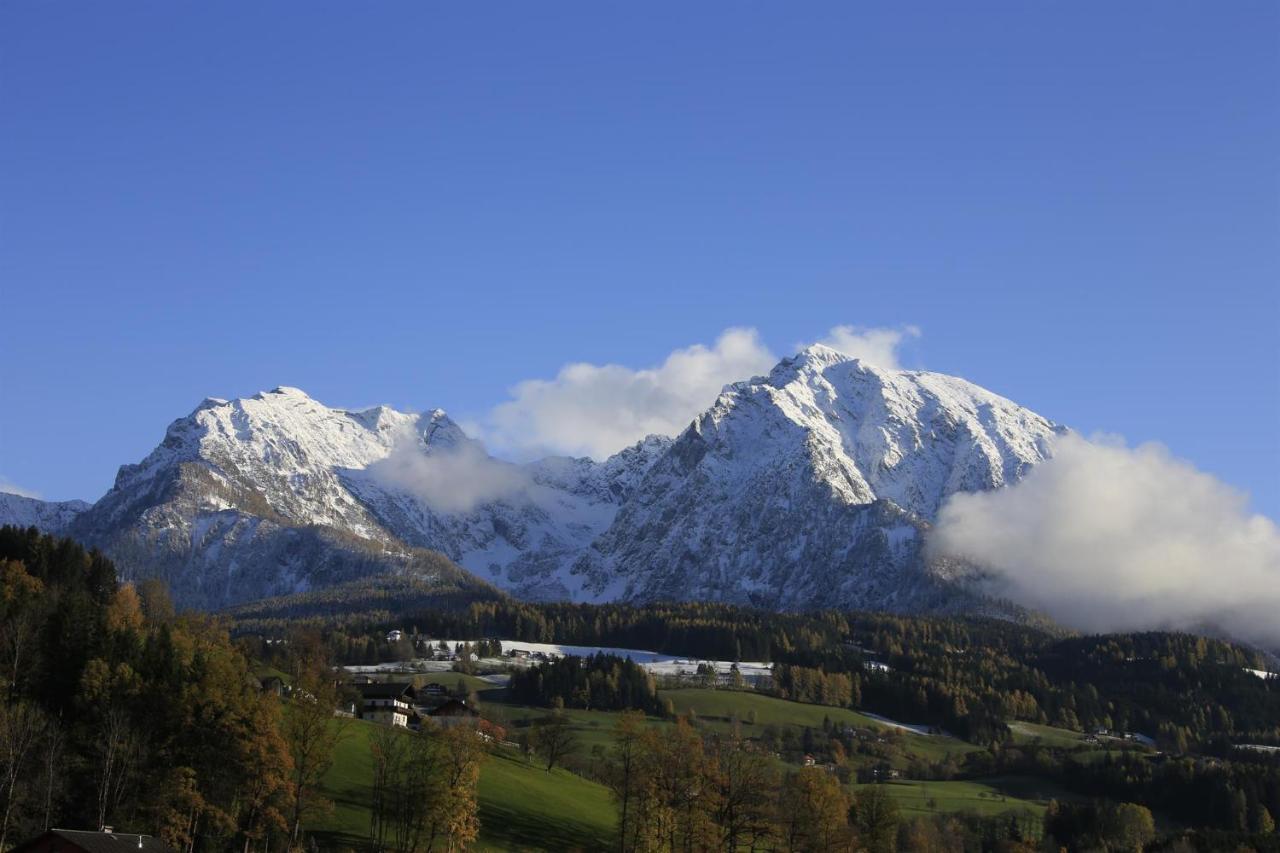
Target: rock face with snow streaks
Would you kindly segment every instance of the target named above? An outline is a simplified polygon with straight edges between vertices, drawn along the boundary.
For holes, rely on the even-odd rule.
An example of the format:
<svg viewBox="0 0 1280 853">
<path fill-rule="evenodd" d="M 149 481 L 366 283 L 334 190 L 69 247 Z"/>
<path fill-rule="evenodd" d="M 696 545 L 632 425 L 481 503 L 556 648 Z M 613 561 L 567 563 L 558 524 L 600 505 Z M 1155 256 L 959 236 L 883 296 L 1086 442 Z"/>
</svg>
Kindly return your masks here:
<svg viewBox="0 0 1280 853">
<path fill-rule="evenodd" d="M 731 385 L 676 438 L 653 436 L 605 460 L 552 458 L 521 465 L 492 458 L 440 409 L 412 415 L 384 407 L 355 411 L 327 407 L 297 389 L 283 388 L 238 400 L 210 399 L 170 426 L 162 443 L 140 463 L 122 466 L 112 489 L 92 507 L 0 495 L 0 520 L 65 532 L 106 550 L 130 576 L 164 576 L 184 604 L 213 607 L 340 583 L 387 570 L 433 575 L 444 585 L 492 594 L 490 584 L 525 598 L 548 600 L 722 600 L 780 608 L 825 606 L 936 609 L 960 606 L 967 600 L 944 566 L 927 565 L 921 556 L 922 535 L 947 497 L 956 492 L 995 489 L 1015 482 L 1049 454 L 1059 426 L 971 383 L 941 374 L 881 369 L 817 345 L 779 363 L 770 374 Z M 428 556 L 426 548 L 441 553 L 467 571 Z"/>
<path fill-rule="evenodd" d="M 599 597 L 713 599 L 787 608 L 821 606 L 932 608 L 948 593 L 937 584 L 947 579 L 943 568 L 925 566 L 920 555 L 921 535 L 945 498 L 956 492 L 998 488 L 1014 482 L 1049 454 L 1057 426 L 1009 401 L 962 380 L 938 374 L 880 369 L 817 345 L 777 365 L 770 375 L 731 385 L 681 436 L 649 473 L 606 532 L 575 567 L 590 578 L 586 588 Z"/>
<path fill-rule="evenodd" d="M 0 523 L 9 524 L 21 527 L 36 527 L 52 533 L 62 533 L 76 517 L 89 508 L 90 504 L 80 500 L 62 501 L 47 501 L 27 496 L 4 492 L 0 492 Z"/>
</svg>

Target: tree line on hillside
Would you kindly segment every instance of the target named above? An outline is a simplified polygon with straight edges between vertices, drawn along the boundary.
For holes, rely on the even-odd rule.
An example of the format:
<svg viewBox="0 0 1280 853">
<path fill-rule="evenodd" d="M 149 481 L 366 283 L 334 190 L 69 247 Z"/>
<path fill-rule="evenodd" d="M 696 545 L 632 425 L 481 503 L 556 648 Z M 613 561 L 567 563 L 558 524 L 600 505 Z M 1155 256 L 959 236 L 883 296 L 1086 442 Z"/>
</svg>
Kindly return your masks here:
<svg viewBox="0 0 1280 853">
<path fill-rule="evenodd" d="M 379 606 L 357 613 L 342 607 L 319 608 L 304 616 L 293 615 L 294 608 L 284 605 L 249 604 L 232 611 L 240 634 L 274 634 L 302 626 L 314 627 L 336 640 L 333 651 L 346 663 L 365 663 L 365 640 L 395 625 L 429 637 L 500 637 L 516 641 L 624 647 L 683 653 L 716 659 L 771 661 L 771 648 L 791 645 L 785 634 L 790 616 L 711 603 L 671 604 L 657 603 L 643 607 L 609 604 L 531 603 L 507 599 L 472 603 L 464 608 L 423 607 L 391 612 Z M 807 616 L 795 621 L 797 629 L 809 620 Z"/>
<path fill-rule="evenodd" d="M 589 657 L 565 656 L 511 672 L 508 690 L 510 699 L 516 703 L 551 707 L 558 699 L 562 706 L 601 710 L 637 710 L 656 715 L 662 710 L 653 676 L 630 659 L 601 653 Z"/>
<path fill-rule="evenodd" d="M 1276 802 L 1279 761 L 1263 759 L 1241 765 L 1185 760 L 1154 761 L 1149 754 L 1130 751 L 1091 761 L 1070 751 L 1036 744 L 969 753 L 964 762 L 971 774 L 986 777 L 1002 774 L 1058 779 L 1081 796 L 1051 800 L 1043 816 L 1016 810 L 985 817 L 972 812 L 901 815 L 885 781 L 849 788 L 845 753 L 832 726 L 813 732 L 814 766 L 786 768 L 778 763 L 766 739 L 747 739 L 736 722 L 728 730 L 704 728 L 690 713 L 663 727 L 632 711 L 619 718 L 602 778 L 613 792 L 618 815 L 618 851 L 798 851 L 839 850 L 968 853 L 972 851 L 1167 851 L 1171 853 L 1225 850 L 1280 851 L 1280 839 L 1267 804 Z M 1152 810 L 1174 818 L 1173 825 L 1159 832 Z"/>
<path fill-rule="evenodd" d="M 1092 792 L 1094 796 L 1143 802 L 1160 811 L 1175 815 L 1186 824 L 1239 834 L 1271 834 L 1275 827 L 1275 816 L 1280 813 L 1280 758 L 1260 755 L 1228 762 L 1215 759 L 1187 758 L 1152 761 L 1136 754 L 1122 753 L 1095 762 L 1070 762 L 1064 767 L 1063 782 L 1074 789 Z"/>
<path fill-rule="evenodd" d="M 322 782 L 347 731 L 345 719 L 334 715 L 342 694 L 319 634 L 296 630 L 277 661 L 290 685 L 287 701 L 264 689 L 249 660 L 220 621 L 198 613 L 177 613 L 160 581 L 121 585 L 111 561 L 71 541 L 9 526 L 0 529 L 0 852 L 53 826 L 88 829 L 110 826 L 156 835 L 181 853 L 230 850 L 315 849 L 307 831 L 334 808 L 322 793 Z M 435 756 L 413 783 L 430 788 L 430 816 L 414 824 L 429 827 L 424 851 L 461 850 L 476 836 L 476 732 L 465 729 L 421 736 L 415 754 Z M 407 818 L 384 796 L 375 810 L 387 827 L 398 826 Z"/>
<path fill-rule="evenodd" d="M 218 624 L 198 614 L 176 615 L 160 583 L 119 586 L 112 563 L 72 542 L 8 527 L 0 528 L 0 647 L 4 655 L 4 701 L 0 708 L 0 769 L 5 774 L 0 795 L 0 848 L 53 825 L 97 828 L 107 824 L 149 826 L 180 850 L 238 847 L 253 850 L 272 835 L 285 836 L 296 801 L 289 779 L 293 768 L 283 736 L 279 702 L 263 694 L 243 658 Z"/>
<path fill-rule="evenodd" d="M 465 850 L 479 834 L 477 787 L 481 765 L 485 756 L 483 744 L 473 731 L 464 726 L 453 726 L 438 731 L 404 732 L 392 727 L 379 728 L 370 738 L 373 769 L 370 811 L 370 841 L 374 852 L 419 853 Z"/>
<path fill-rule="evenodd" d="M 983 746 L 1010 738 L 1005 720 L 1024 720 L 1082 731 L 1140 732 L 1172 751 L 1202 750 L 1221 737 L 1252 743 L 1280 745 L 1280 680 L 1259 678 L 1246 670 L 1268 668 L 1261 653 L 1221 640 L 1169 632 L 1064 637 L 1035 626 L 992 619 L 860 613 L 773 613 L 706 603 L 654 604 L 642 608 L 623 605 L 532 604 L 504 600 L 475 603 L 463 610 L 425 611 L 397 623 L 411 636 L 502 637 L 516 640 L 638 648 L 707 659 L 768 661 L 775 663 L 774 693 L 800 701 L 862 708 L 899 719 L 936 726 Z M 315 626 L 333 655 L 346 663 L 368 663 L 371 656 L 405 654 L 382 639 L 390 624 L 355 620 L 304 623 Z M 288 623 L 250 623 L 261 639 L 289 629 Z"/>
<path fill-rule="evenodd" d="M 736 732 L 702 733 L 685 717 L 665 729 L 648 723 L 641 714 L 627 713 L 616 724 L 605 777 L 614 797 L 618 818 L 616 849 L 622 853 L 669 851 L 785 851 L 789 853 L 824 853 L 828 851 L 865 851 L 869 853 L 1000 850 L 1009 853 L 1054 850 L 1086 839 L 1101 842 L 1098 849 L 1136 849 L 1154 837 L 1153 815 L 1143 806 L 1113 803 L 1101 807 L 1107 819 L 1074 827 L 1065 816 L 1077 814 L 1071 806 L 1051 806 L 1051 815 L 1064 815 L 1054 827 L 1059 835 L 1043 839 L 1044 823 L 1030 811 L 985 817 L 974 814 L 902 816 L 887 785 L 865 785 L 852 792 L 829 767 L 817 766 L 783 769 L 772 756 Z"/>
</svg>

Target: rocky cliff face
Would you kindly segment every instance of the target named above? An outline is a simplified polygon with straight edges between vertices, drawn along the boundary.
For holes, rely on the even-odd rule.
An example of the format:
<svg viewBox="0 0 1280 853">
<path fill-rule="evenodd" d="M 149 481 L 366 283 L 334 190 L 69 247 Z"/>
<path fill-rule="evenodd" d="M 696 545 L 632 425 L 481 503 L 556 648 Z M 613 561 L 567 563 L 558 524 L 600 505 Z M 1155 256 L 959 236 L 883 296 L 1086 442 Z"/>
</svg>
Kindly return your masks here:
<svg viewBox="0 0 1280 853">
<path fill-rule="evenodd" d="M 931 373 L 881 370 L 823 347 L 813 347 L 781 363 L 767 376 L 732 385 L 682 435 L 647 475 L 610 526 L 574 568 L 587 577 L 586 590 L 598 598 L 664 598 L 725 600 L 771 607 L 933 607 L 948 595 L 946 566 L 925 566 L 920 554 L 921 536 L 944 499 L 955 492 L 998 488 L 1015 481 L 1050 452 L 1052 438 L 1060 429 L 1045 419 L 963 380 Z"/>
</svg>

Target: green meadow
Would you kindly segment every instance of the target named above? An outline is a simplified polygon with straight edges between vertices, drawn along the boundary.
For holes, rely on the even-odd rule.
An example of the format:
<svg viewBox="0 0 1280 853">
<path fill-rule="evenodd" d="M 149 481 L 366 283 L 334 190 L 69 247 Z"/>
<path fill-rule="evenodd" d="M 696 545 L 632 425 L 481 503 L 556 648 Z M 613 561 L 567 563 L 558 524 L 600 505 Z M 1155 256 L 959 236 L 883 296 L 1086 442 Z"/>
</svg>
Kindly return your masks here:
<svg viewBox="0 0 1280 853">
<path fill-rule="evenodd" d="M 478 850 L 583 851 L 608 849 L 617 817 L 608 789 L 559 767 L 548 773 L 537 757 L 527 760 L 513 747 L 495 747 L 482 769 L 478 788 L 481 828 Z M 800 703 L 752 692 L 682 687 L 660 691 L 680 715 L 692 713 L 700 730 L 726 733 L 736 724 L 747 737 L 759 737 L 767 727 L 821 729 L 825 720 L 836 726 L 853 726 L 895 745 L 890 764 L 904 771 L 915 759 L 937 761 L 978 750 L 977 746 L 943 735 L 925 735 L 897 728 L 853 710 Z M 1040 818 L 1049 799 L 1071 796 L 1048 782 L 1033 777 L 1005 776 L 963 781 L 930 782 L 902 779 L 882 785 L 906 815 L 966 811 L 987 815 L 1014 813 Z M 332 847 L 361 849 L 368 835 L 372 767 L 369 740 L 374 725 L 360 720 L 347 720 L 346 733 L 324 782 L 324 793 L 335 803 L 333 811 L 312 821 L 314 831 Z M 506 727 L 508 740 L 516 740 L 522 729 L 550 712 L 546 709 L 505 703 L 505 689 L 471 676 L 450 672 L 414 675 L 415 683 L 439 682 L 452 690 L 464 689 L 478 693 L 485 716 Z M 566 712 L 578 737 L 577 761 L 581 764 L 603 760 L 611 745 L 618 713 L 570 708 Z M 1018 721 L 1012 724 L 1016 740 L 1065 747 L 1084 745 L 1081 733 Z M 650 718 L 649 724 L 663 728 L 674 724 L 668 719 Z M 871 756 L 852 755 L 855 765 L 880 760 Z"/>
<path fill-rule="evenodd" d="M 489 851 L 586 851 L 607 849 L 615 822 L 614 809 L 607 788 L 558 768 L 548 774 L 538 763 L 526 763 L 514 750 L 497 750 L 482 766 L 478 788 L 481 828 L 480 838 L 473 849 Z M 369 836 L 372 765 L 369 739 L 375 725 L 361 720 L 334 721 L 334 725 L 345 725 L 345 735 L 336 750 L 333 764 L 323 781 L 323 792 L 334 802 L 333 812 L 312 821 L 312 829 L 332 846 L 343 845 L 359 850 Z"/>
<path fill-rule="evenodd" d="M 904 814 L 926 814 L 967 811 L 988 815 L 1025 811 L 1042 818 L 1049 799 L 1065 797 L 1061 789 L 1035 777 L 1006 776 L 962 781 L 929 781 L 903 780 L 886 783 L 879 786 L 890 795 Z M 859 784 L 855 789 L 870 787 Z"/>
</svg>

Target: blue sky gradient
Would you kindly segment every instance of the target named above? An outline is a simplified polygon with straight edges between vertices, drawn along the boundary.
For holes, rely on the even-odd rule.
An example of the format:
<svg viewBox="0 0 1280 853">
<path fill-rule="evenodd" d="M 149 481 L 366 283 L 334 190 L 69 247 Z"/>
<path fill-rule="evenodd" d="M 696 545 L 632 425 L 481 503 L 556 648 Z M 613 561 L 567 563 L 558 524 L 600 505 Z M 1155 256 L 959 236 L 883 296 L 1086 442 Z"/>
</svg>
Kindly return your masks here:
<svg viewBox="0 0 1280 853">
<path fill-rule="evenodd" d="M 1252 495 L 1255 509 L 1280 518 L 1280 4 L 1232 3 L 597 4 L 291 3 L 5 4 L 0 13 L 0 290 L 6 317 L 0 373 L 0 478 L 51 498 L 98 498 L 121 462 L 136 461 L 205 396 L 234 397 L 288 383 L 332 405 L 440 406 L 465 418 L 481 416 L 522 379 L 549 377 L 570 360 L 644 367 L 732 326 L 754 326 L 777 353 L 841 323 L 921 327 L 903 363 L 963 376 L 1075 428 L 1155 441 Z"/>
</svg>

